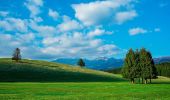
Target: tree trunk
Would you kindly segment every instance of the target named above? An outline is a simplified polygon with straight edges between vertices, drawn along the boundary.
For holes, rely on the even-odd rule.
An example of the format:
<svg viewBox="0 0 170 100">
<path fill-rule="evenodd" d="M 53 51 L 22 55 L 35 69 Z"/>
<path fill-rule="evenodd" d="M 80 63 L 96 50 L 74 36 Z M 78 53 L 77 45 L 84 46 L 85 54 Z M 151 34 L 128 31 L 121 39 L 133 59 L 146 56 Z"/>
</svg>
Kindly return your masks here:
<svg viewBox="0 0 170 100">
<path fill-rule="evenodd" d="M 150 84 L 151 82 L 151 77 L 150 79 Z"/>
<path fill-rule="evenodd" d="M 134 79 L 132 77 L 131 82 L 133 85 L 134 83 Z"/>
<path fill-rule="evenodd" d="M 140 77 L 138 81 L 140 84 Z"/>
<path fill-rule="evenodd" d="M 142 80 L 142 85 L 144 82 L 143 81 L 143 77 Z"/>
<path fill-rule="evenodd" d="M 145 79 L 145 84 L 147 84 L 147 79 Z"/>
</svg>

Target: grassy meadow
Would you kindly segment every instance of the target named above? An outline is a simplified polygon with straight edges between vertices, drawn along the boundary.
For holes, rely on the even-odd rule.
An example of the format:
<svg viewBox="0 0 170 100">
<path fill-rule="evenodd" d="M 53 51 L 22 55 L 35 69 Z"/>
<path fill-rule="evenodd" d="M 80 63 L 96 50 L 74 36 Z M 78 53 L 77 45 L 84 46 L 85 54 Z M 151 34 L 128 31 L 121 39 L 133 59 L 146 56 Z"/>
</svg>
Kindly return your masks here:
<svg viewBox="0 0 170 100">
<path fill-rule="evenodd" d="M 7 82 L 3 83 L 0 83 L 0 99 L 2 100 L 13 99 L 34 100 L 139 100 L 143 99 L 152 100 L 169 100 L 170 98 L 169 93 L 170 95 L 170 79 L 168 78 L 163 77 L 159 77 L 159 79 L 158 80 L 154 80 L 153 84 L 131 84 L 128 82 L 52 82 L 48 83 L 26 82 L 17 82 L 11 83 Z"/>
<path fill-rule="evenodd" d="M 77 66 L 73 66 L 62 64 L 43 61 L 29 60 L 23 60 L 18 63 L 13 61 L 10 59 L 0 59 L 0 100 L 139 100 L 143 99 L 152 100 L 170 100 L 170 78 L 165 77 L 161 76 L 157 79 L 152 80 L 152 84 L 132 84 L 127 80 L 123 79 L 120 74 L 113 74 L 105 72 L 92 70 L 84 68 L 81 68 Z"/>
</svg>

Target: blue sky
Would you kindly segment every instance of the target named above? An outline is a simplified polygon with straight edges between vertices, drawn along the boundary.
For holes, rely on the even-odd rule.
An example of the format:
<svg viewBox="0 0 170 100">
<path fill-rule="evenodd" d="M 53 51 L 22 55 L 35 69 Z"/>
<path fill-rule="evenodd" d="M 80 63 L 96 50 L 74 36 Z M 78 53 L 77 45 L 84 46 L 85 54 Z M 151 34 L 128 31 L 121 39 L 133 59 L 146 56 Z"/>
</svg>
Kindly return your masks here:
<svg viewBox="0 0 170 100">
<path fill-rule="evenodd" d="M 23 57 L 33 59 L 45 59 L 49 60 L 62 57 L 71 57 L 75 58 L 80 57 L 87 58 L 108 57 L 123 58 L 125 55 L 128 49 L 132 48 L 135 49 L 144 47 L 150 51 L 154 57 L 166 56 L 170 56 L 170 45 L 169 47 L 170 39 L 170 0 L 14 0 L 0 0 L 0 57 L 11 57 L 14 49 L 18 47 L 21 49 Z"/>
</svg>

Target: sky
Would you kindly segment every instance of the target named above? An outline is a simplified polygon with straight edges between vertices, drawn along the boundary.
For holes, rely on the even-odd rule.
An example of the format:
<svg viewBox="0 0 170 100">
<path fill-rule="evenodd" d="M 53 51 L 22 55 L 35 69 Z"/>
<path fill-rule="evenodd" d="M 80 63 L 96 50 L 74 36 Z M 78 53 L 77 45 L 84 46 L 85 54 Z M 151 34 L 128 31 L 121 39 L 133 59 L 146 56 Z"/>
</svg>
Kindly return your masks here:
<svg viewBox="0 0 170 100">
<path fill-rule="evenodd" d="M 92 59 L 100 57 L 105 57 L 124 58 L 127 51 L 131 48 L 135 50 L 143 47 L 150 51 L 154 57 L 170 56 L 170 9 L 170 0 L 0 0 L 0 57 L 11 57 L 16 47 L 17 48 L 21 48 L 21 53 L 23 58 L 36 59 L 42 59 L 49 60 L 59 58 L 85 58 Z"/>
</svg>

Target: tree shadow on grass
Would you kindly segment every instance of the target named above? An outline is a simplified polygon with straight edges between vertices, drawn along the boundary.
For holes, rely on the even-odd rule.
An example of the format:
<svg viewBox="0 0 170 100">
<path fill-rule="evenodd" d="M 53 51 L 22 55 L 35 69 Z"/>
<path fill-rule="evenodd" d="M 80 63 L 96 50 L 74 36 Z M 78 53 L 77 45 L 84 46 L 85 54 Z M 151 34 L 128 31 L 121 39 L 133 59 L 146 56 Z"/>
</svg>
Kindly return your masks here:
<svg viewBox="0 0 170 100">
<path fill-rule="evenodd" d="M 170 84 L 170 80 L 169 82 L 164 81 L 166 82 L 153 82 L 150 84 Z"/>
<path fill-rule="evenodd" d="M 7 64 L 1 64 L 0 71 L 0 82 L 118 82 L 125 81 L 124 79 L 112 76 L 98 75 L 90 73 L 72 72 L 64 70 L 56 70 L 45 67 L 37 67 L 37 65 L 35 66 L 30 66 L 30 64 L 24 64 L 26 65 L 20 64 L 13 65 Z"/>
</svg>

